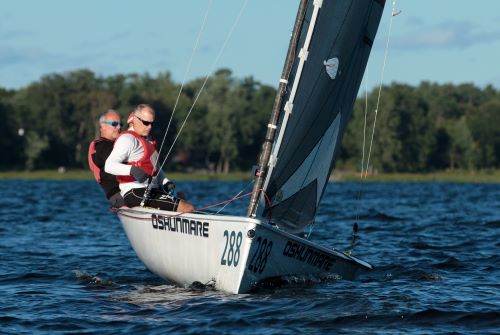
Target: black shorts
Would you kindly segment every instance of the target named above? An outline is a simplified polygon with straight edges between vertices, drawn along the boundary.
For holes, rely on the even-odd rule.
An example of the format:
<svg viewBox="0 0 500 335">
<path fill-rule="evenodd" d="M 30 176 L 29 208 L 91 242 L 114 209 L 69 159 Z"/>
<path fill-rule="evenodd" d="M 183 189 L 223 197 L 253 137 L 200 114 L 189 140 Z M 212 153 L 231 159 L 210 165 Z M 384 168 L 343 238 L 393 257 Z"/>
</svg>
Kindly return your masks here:
<svg viewBox="0 0 500 335">
<path fill-rule="evenodd" d="M 146 207 L 149 207 L 169 211 L 176 211 L 181 200 L 169 194 L 167 194 L 156 188 L 152 188 L 150 192 L 149 197 L 145 204 Z M 140 205 L 142 201 L 145 190 L 145 188 L 135 188 L 125 193 L 124 198 L 125 204 L 129 207 L 141 206 Z"/>
</svg>

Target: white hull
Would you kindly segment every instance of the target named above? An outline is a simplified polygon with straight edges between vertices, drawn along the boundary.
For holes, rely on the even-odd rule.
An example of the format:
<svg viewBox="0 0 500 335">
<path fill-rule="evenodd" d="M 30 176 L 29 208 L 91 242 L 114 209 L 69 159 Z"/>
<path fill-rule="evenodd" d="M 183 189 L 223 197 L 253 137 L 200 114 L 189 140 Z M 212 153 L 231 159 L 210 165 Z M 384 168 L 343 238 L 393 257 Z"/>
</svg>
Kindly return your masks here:
<svg viewBox="0 0 500 335">
<path fill-rule="evenodd" d="M 233 293 L 246 293 L 258 283 L 266 279 L 290 275 L 333 273 L 347 279 L 353 279 L 360 270 L 373 268 L 368 263 L 334 250 L 328 249 L 288 233 L 255 219 L 242 217 L 188 213 L 180 215 L 177 213 L 143 208 L 119 209 L 118 215 L 132 246 L 140 259 L 150 271 L 163 278 L 184 286 L 190 286 L 193 282 L 214 283 L 216 289 Z"/>
</svg>

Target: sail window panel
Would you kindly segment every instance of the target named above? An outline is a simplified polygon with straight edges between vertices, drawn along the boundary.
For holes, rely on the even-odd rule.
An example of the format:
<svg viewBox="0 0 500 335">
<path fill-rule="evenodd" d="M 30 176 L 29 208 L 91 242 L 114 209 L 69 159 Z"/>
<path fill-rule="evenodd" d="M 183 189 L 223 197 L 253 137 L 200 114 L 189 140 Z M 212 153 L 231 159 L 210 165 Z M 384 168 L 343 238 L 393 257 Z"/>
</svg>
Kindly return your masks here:
<svg viewBox="0 0 500 335">
<path fill-rule="evenodd" d="M 329 178 L 330 170 L 330 164 L 335 154 L 339 141 L 337 140 L 340 126 L 340 114 L 338 114 L 336 119 L 328 130 L 308 156 L 303 163 L 279 190 L 273 199 L 271 209 L 264 213 L 265 216 L 277 225 L 294 232 L 299 231 L 313 220 Z M 315 186 L 315 193 L 310 192 L 306 192 L 306 190 L 313 182 Z M 296 211 L 300 211 L 303 215 L 297 215 Z M 305 191 L 307 194 L 307 199 L 304 199 Z M 314 207 L 309 205 L 314 203 Z M 280 212 L 280 216 L 275 214 Z M 293 202 L 289 199 L 295 199 Z M 297 194 L 301 194 L 300 198 Z M 293 220 L 300 218 L 300 220 Z"/>
</svg>

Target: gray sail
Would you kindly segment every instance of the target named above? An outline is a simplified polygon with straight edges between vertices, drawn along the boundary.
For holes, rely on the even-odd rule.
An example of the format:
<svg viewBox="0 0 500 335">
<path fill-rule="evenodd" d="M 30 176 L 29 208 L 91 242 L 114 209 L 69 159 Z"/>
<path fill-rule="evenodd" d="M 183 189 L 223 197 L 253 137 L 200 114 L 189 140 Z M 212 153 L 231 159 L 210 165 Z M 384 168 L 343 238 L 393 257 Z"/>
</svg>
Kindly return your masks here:
<svg viewBox="0 0 500 335">
<path fill-rule="evenodd" d="M 258 214 L 269 219 L 280 227 L 293 232 L 300 231 L 308 224 L 313 222 L 340 147 L 341 140 L 351 113 L 379 24 L 385 1 L 381 0 L 309 0 L 296 52 L 298 56 L 295 60 L 288 78 L 287 93 L 281 111 L 277 137 L 274 142 L 267 176 L 264 186 L 264 191 L 270 203 L 261 202 Z"/>
</svg>

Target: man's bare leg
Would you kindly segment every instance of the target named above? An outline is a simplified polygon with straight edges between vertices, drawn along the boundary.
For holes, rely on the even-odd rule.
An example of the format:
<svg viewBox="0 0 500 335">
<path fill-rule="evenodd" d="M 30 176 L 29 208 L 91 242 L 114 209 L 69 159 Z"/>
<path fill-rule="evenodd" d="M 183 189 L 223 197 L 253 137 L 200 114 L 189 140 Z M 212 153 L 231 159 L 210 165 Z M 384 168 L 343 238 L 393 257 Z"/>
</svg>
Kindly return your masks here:
<svg viewBox="0 0 500 335">
<path fill-rule="evenodd" d="M 178 205 L 177 212 L 193 212 L 194 210 L 194 206 L 186 201 L 181 199 Z"/>
</svg>

